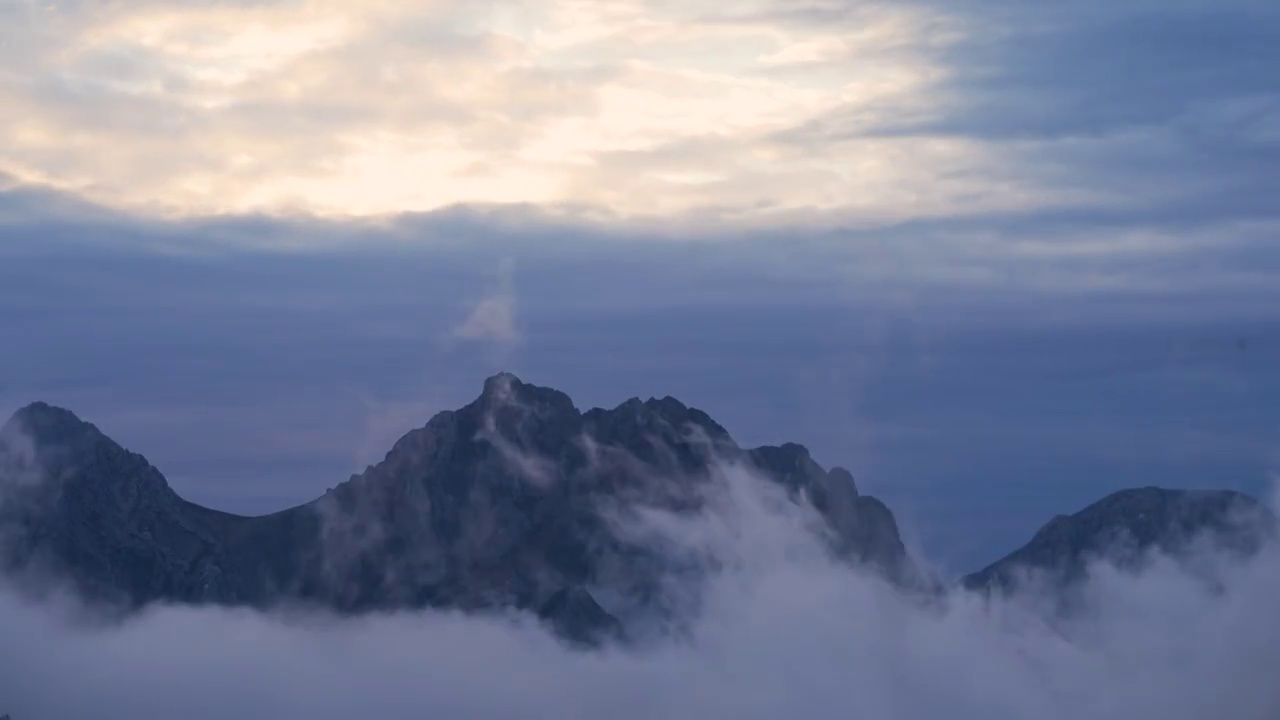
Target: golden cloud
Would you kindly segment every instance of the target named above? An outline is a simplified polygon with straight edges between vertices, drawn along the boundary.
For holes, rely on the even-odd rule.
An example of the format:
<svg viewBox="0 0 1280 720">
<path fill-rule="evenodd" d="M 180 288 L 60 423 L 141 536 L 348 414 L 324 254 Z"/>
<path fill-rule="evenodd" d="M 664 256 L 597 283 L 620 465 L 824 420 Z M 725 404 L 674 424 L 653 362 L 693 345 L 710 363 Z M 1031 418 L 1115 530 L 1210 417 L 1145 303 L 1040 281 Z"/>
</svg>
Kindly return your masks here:
<svg viewBox="0 0 1280 720">
<path fill-rule="evenodd" d="M 0 34 L 13 53 L 0 56 L 0 104 L 10 110 L 0 121 L 0 172 L 26 182 L 67 189 L 107 205 L 163 214 L 302 211 L 324 215 L 368 215 L 427 210 L 458 203 L 522 203 L 593 208 L 614 216 L 703 216 L 757 220 L 815 210 L 848 221 L 879 221 L 1015 207 L 1045 198 L 1034 188 L 1014 183 L 976 142 L 952 138 L 864 136 L 806 138 L 804 131 L 834 113 L 880 125 L 893 113 L 928 113 L 931 89 L 946 75 L 926 51 L 958 31 L 956 25 L 909 9 L 869 8 L 849 23 L 825 24 L 791 21 L 771 2 L 742 3 L 728 16 L 719 4 L 610 0 L 486 0 L 482 2 L 291 0 L 257 3 L 172 2 L 64 4 L 25 0 Z"/>
</svg>

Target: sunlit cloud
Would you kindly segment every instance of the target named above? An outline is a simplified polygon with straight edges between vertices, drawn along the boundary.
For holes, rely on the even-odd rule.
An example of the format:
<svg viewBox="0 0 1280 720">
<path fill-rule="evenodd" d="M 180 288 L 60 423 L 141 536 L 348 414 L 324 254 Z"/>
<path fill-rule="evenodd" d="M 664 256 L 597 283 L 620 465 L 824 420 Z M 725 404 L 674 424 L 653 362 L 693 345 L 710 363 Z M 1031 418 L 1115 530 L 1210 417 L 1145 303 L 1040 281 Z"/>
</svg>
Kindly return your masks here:
<svg viewBox="0 0 1280 720">
<path fill-rule="evenodd" d="M 101 6 L 30 2 L 17 6 L 2 32 L 15 51 L 3 59 L 0 100 L 15 111 L 0 121 L 0 171 L 27 183 L 54 186 L 112 206 L 178 215 L 254 211 L 365 215 L 427 210 L 460 203 L 517 203 L 594 208 L 609 215 L 750 215 L 816 209 L 878 220 L 1023 204 L 1035 190 L 992 191 L 975 204 L 971 179 L 959 184 L 938 179 L 946 175 L 999 174 L 976 143 L 939 138 L 861 138 L 813 147 L 787 139 L 787 132 L 843 108 L 862 108 L 869 121 L 888 122 L 891 113 L 929 105 L 929 88 L 946 73 L 924 51 L 951 36 L 957 26 L 917 8 L 869 8 L 847 23 L 786 22 L 769 2 L 740 8 L 731 16 L 712 4 L 560 0 L 349 4 L 322 0 L 286 0 L 253 4 L 155 3 Z"/>
<path fill-rule="evenodd" d="M 927 0 L 715 3 L 626 0 L 504 0 L 347 3 L 335 0 L 103 3 L 22 0 L 0 8 L 0 178 L 60 190 L 111 208 L 167 216 L 256 213 L 379 216 L 465 205 L 517 205 L 581 219 L 868 227 L 911 221 L 1067 210 L 1101 212 L 1147 207 L 1155 214 L 1234 218 L 1270 213 L 1261 199 L 1273 185 L 1280 87 L 1269 69 L 1280 34 L 1280 15 L 1253 0 L 1226 2 L 1032 4 Z"/>
</svg>

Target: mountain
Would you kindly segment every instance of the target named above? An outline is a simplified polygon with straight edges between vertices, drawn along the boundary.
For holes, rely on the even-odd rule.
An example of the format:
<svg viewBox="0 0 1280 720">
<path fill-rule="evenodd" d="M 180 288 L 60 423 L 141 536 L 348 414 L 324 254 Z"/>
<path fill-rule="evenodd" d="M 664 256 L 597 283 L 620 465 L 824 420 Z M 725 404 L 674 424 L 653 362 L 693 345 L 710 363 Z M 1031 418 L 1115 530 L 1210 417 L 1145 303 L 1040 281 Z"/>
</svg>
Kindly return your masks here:
<svg viewBox="0 0 1280 720">
<path fill-rule="evenodd" d="M 689 571 L 687 559 L 668 557 L 620 532 L 617 520 L 643 505 L 694 513 L 705 503 L 719 462 L 751 465 L 795 500 L 807 499 L 826 521 L 832 553 L 903 585 L 923 586 L 922 577 L 903 546 L 893 515 L 881 501 L 860 494 L 847 470 L 821 468 L 802 445 L 740 449 L 725 429 L 703 412 L 671 398 L 627 401 L 613 409 L 578 410 L 567 395 L 503 374 L 486 379 L 481 396 L 463 408 L 438 414 L 397 441 L 383 460 L 311 502 L 267 516 L 244 517 L 202 507 L 177 496 L 157 469 L 69 411 L 39 403 L 22 408 L 0 431 L 0 568 L 36 583 L 42 578 L 68 579 L 85 596 L 132 609 L 160 601 L 265 607 L 287 604 L 315 605 L 346 613 L 401 608 L 438 607 L 478 611 L 520 610 L 535 613 L 567 640 L 586 643 L 624 634 L 644 617 L 675 618 L 688 609 L 666 583 L 671 574 Z"/>
<path fill-rule="evenodd" d="M 1265 506 L 1245 494 L 1224 490 L 1181 490 L 1146 487 L 1115 492 L 1074 514 L 1056 516 L 1040 529 L 1027 544 L 978 572 L 965 577 L 961 584 L 970 589 L 1012 591 L 1030 574 L 1037 574 L 1060 590 L 1085 578 L 1091 560 L 1106 559 L 1121 567 L 1135 567 L 1151 551 L 1173 556 L 1183 556 L 1200 544 L 1241 557 L 1255 554 L 1267 538 L 1275 535 L 1276 519 Z"/>
<path fill-rule="evenodd" d="M 128 610 L 159 602 L 266 607 L 301 604 L 346 613 L 425 607 L 534 614 L 566 641 L 583 644 L 633 635 L 640 626 L 671 627 L 696 609 L 697 593 L 682 592 L 710 571 L 703 560 L 632 537 L 625 522 L 642 506 L 695 514 L 715 495 L 717 470 L 729 463 L 752 467 L 794 501 L 810 503 L 825 523 L 824 537 L 833 556 L 880 574 L 899 586 L 925 592 L 936 588 L 907 555 L 893 513 L 879 500 L 859 493 L 851 473 L 841 468 L 824 469 L 797 443 L 743 449 L 709 415 L 669 397 L 629 400 L 612 409 L 578 410 L 567 395 L 502 374 L 487 379 L 479 398 L 457 410 L 440 413 L 396 442 L 383 460 L 308 503 L 266 516 L 244 517 L 199 506 L 176 495 L 158 469 L 67 410 L 40 403 L 26 406 L 0 429 L 0 570 L 35 590 L 67 581 L 85 598 Z M 1177 555 L 1205 542 L 1239 555 L 1250 555 L 1275 534 L 1276 520 L 1258 501 L 1235 492 L 1142 488 L 1117 492 L 1070 516 L 1056 516 L 1023 547 L 961 581 L 969 589 L 1012 592 L 1028 572 L 1041 574 L 1062 590 L 1083 578 L 1094 557 L 1132 566 L 1151 550 Z"/>
</svg>

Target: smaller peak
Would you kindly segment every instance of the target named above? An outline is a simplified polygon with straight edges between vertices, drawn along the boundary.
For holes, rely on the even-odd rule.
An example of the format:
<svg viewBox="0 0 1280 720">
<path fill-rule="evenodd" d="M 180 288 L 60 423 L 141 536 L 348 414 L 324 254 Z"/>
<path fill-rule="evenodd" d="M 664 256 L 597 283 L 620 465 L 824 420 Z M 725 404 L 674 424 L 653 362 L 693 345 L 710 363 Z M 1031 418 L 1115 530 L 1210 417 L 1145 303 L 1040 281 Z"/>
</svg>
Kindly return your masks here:
<svg viewBox="0 0 1280 720">
<path fill-rule="evenodd" d="M 21 408 L 15 412 L 14 417 L 26 420 L 46 420 L 79 421 L 78 417 L 70 410 L 41 401 L 35 401 Z"/>
<path fill-rule="evenodd" d="M 57 439 L 90 433 L 97 434 L 97 428 L 91 424 L 82 420 L 72 411 L 40 401 L 36 401 L 16 411 L 5 427 L 19 430 L 38 440 Z"/>
</svg>

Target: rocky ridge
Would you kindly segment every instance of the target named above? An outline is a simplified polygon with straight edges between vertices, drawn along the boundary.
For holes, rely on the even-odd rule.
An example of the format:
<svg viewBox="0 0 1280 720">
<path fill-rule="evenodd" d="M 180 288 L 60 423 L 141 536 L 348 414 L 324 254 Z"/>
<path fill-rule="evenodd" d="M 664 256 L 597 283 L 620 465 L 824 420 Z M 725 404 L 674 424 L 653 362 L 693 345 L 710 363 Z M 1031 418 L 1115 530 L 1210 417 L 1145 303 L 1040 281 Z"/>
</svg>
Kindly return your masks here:
<svg viewBox="0 0 1280 720">
<path fill-rule="evenodd" d="M 719 463 L 744 463 L 784 489 L 790 498 L 810 503 L 827 523 L 831 552 L 854 565 L 867 567 L 902 585 L 920 585 L 923 580 L 903 545 L 893 515 L 882 502 L 860 494 L 848 470 L 822 468 L 800 444 L 742 449 L 714 419 L 671 398 L 631 399 L 612 409 L 578 410 L 567 395 L 502 374 L 487 379 L 480 397 L 463 408 L 438 414 L 397 441 L 383 460 L 311 502 L 263 517 L 244 517 L 196 505 L 176 495 L 158 470 L 67 410 L 37 403 L 18 411 L 0 433 L 0 454 L 7 490 L 0 514 L 1 561 L 9 572 L 53 571 L 87 597 L 129 608 L 164 602 L 270 607 L 282 604 L 316 605 L 344 613 L 421 607 L 533 611 L 567 639 L 585 642 L 620 633 L 640 615 L 680 612 L 663 588 L 673 560 L 620 535 L 601 507 L 625 510 L 644 504 L 677 512 L 697 512 Z"/>
</svg>

